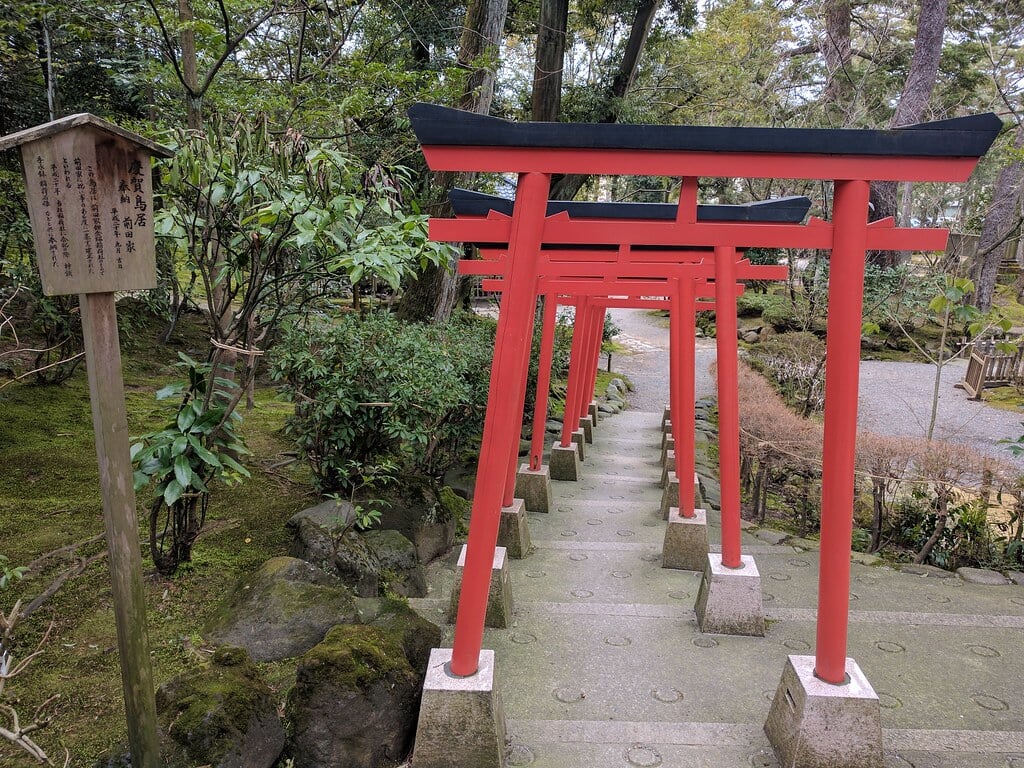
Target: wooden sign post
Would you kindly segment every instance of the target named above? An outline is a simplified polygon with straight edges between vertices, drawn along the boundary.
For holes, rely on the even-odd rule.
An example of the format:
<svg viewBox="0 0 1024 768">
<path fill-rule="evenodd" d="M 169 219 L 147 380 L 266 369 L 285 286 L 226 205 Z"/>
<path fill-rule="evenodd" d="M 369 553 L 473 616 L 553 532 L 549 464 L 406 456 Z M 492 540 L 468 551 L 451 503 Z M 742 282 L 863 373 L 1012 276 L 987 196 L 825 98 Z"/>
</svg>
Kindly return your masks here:
<svg viewBox="0 0 1024 768">
<path fill-rule="evenodd" d="M 139 540 L 122 375 L 114 292 L 156 287 L 155 250 L 152 223 L 152 183 L 150 157 L 172 155 L 168 149 L 89 114 L 79 114 L 1 138 L 0 150 L 20 145 L 29 211 L 43 290 L 46 295 L 79 294 L 111 577 L 132 766 L 139 768 L 160 768 L 160 759 Z"/>
</svg>

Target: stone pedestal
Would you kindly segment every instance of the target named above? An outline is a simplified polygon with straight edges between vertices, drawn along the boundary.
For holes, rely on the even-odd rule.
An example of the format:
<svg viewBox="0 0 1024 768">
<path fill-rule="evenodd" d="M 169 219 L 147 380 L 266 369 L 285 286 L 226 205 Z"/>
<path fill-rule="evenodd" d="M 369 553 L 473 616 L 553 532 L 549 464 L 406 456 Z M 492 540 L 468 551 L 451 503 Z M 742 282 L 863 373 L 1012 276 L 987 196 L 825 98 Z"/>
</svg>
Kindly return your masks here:
<svg viewBox="0 0 1024 768">
<path fill-rule="evenodd" d="M 674 453 L 675 445 L 674 438 L 670 433 L 664 436 L 661 457 L 661 462 L 663 466 L 666 465 L 669 453 Z"/>
<path fill-rule="evenodd" d="M 578 448 L 574 443 L 563 447 L 557 440 L 552 447 L 550 455 L 550 476 L 552 480 L 575 481 L 580 478 L 581 461 Z"/>
<path fill-rule="evenodd" d="M 665 405 L 663 410 L 663 414 L 661 422 L 661 427 L 664 432 L 666 423 L 670 421 L 671 417 L 671 409 L 669 405 Z"/>
<path fill-rule="evenodd" d="M 537 471 L 529 470 L 529 464 L 524 463 L 520 467 L 517 474 L 514 495 L 524 500 L 527 511 L 549 513 L 553 505 L 551 486 L 551 476 L 549 467 L 542 465 Z"/>
<path fill-rule="evenodd" d="M 513 559 L 523 559 L 530 553 L 531 543 L 524 499 L 514 498 L 511 507 L 502 507 L 497 542 L 499 546 L 504 547 L 508 556 Z"/>
<path fill-rule="evenodd" d="M 582 428 L 572 432 L 571 437 L 571 443 L 576 446 L 581 461 L 585 460 L 586 456 L 586 442 L 585 434 Z"/>
<path fill-rule="evenodd" d="M 831 685 L 814 676 L 814 656 L 788 656 L 764 729 L 781 763 L 806 768 L 882 768 L 884 763 L 879 701 L 877 695 L 854 660 L 847 657 L 845 667 L 847 684 Z"/>
<path fill-rule="evenodd" d="M 664 426 L 662 434 L 661 443 L 661 449 L 664 450 L 668 439 L 672 434 L 672 426 L 671 421 L 667 421 Z"/>
<path fill-rule="evenodd" d="M 598 404 L 596 400 L 595 401 L 591 401 L 588 407 L 588 412 L 591 417 L 594 428 L 597 426 L 600 420 L 599 415 Z"/>
<path fill-rule="evenodd" d="M 590 415 L 580 418 L 579 427 L 583 432 L 586 443 L 591 444 L 593 443 L 593 422 L 592 417 Z"/>
<path fill-rule="evenodd" d="M 667 485 L 669 474 L 676 471 L 675 450 L 668 450 L 663 452 L 663 462 L 661 479 L 660 483 L 663 488 Z"/>
<path fill-rule="evenodd" d="M 671 507 L 664 538 L 662 568 L 698 571 L 705 567 L 708 557 L 708 540 L 706 511 L 702 509 L 694 509 L 694 517 L 688 518 L 681 516 L 679 507 Z"/>
<path fill-rule="evenodd" d="M 513 605 L 510 577 L 505 548 L 498 545 L 495 550 L 489 588 L 487 609 L 485 617 L 485 626 L 495 628 L 506 628 L 511 625 Z M 467 546 L 463 545 L 459 557 L 449 609 L 448 623 L 454 623 L 457 614 L 462 585 Z"/>
<path fill-rule="evenodd" d="M 431 651 L 424 683 L 412 761 L 419 768 L 502 768 L 504 763 L 506 732 L 504 715 L 498 688 L 495 682 L 494 651 L 481 650 L 478 670 L 473 676 L 455 677 L 449 671 L 452 649 L 436 648 Z"/>
<path fill-rule="evenodd" d="M 754 559 L 750 556 L 741 556 L 742 568 L 734 569 L 723 566 L 721 554 L 709 552 L 695 608 L 698 624 L 702 632 L 720 634 L 755 636 L 764 636 L 765 624 L 760 578 Z"/>
<path fill-rule="evenodd" d="M 667 472 L 661 505 L 661 513 L 663 520 L 668 520 L 670 508 L 679 506 L 679 484 L 678 477 L 674 471 Z"/>
</svg>

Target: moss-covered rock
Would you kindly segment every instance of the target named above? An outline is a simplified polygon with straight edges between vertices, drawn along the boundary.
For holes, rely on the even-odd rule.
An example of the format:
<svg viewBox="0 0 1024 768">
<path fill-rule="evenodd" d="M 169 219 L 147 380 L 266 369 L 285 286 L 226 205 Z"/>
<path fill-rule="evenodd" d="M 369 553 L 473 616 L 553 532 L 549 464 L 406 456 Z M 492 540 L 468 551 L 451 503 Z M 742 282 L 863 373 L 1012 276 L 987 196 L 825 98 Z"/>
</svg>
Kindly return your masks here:
<svg viewBox="0 0 1024 768">
<path fill-rule="evenodd" d="M 368 598 L 357 600 L 357 618 L 360 623 L 377 627 L 400 639 L 403 650 L 412 668 L 423 680 L 431 649 L 440 646 L 443 634 L 440 627 L 419 615 L 411 608 L 406 600 L 391 598 Z"/>
<path fill-rule="evenodd" d="M 409 751 L 416 723 L 421 677 L 410 665 L 403 647 L 402 634 L 397 627 L 366 625 L 343 625 L 332 628 L 322 641 L 300 659 L 296 673 L 296 682 L 288 697 L 286 715 L 290 737 L 289 753 L 296 765 L 308 768 L 373 768 L 398 764 Z"/>
<path fill-rule="evenodd" d="M 364 539 L 351 525 L 352 505 L 330 501 L 306 509 L 296 514 L 286 523 L 293 536 L 292 554 L 338 576 L 349 587 L 359 596 L 370 597 L 378 595 L 381 572 L 381 565 Z"/>
<path fill-rule="evenodd" d="M 156 694 L 159 723 L 164 736 L 163 758 L 166 768 L 189 768 L 200 764 L 223 768 L 271 768 L 280 756 L 285 742 L 285 734 L 272 693 L 244 650 L 239 648 L 220 648 L 209 666 L 185 672 L 162 686 Z"/>
<path fill-rule="evenodd" d="M 406 597 L 424 597 L 427 593 L 426 578 L 418 557 L 415 544 L 397 530 L 372 530 L 363 534 L 364 539 L 380 564 L 382 587 Z"/>
<path fill-rule="evenodd" d="M 205 637 L 218 644 L 238 646 L 246 649 L 255 661 L 271 661 L 300 655 L 321 641 L 328 629 L 340 623 L 352 621 L 356 615 L 353 595 L 338 578 L 298 558 L 279 557 L 267 561 L 258 571 L 243 578 L 216 611 L 207 625 Z"/>
</svg>

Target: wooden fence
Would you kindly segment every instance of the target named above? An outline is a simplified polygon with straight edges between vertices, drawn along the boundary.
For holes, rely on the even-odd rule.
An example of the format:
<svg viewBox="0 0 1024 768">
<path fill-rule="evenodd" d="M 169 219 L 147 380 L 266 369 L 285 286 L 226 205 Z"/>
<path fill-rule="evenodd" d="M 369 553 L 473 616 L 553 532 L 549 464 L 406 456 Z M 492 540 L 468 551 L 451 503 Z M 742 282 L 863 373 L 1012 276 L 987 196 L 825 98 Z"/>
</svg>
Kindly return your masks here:
<svg viewBox="0 0 1024 768">
<path fill-rule="evenodd" d="M 972 399 L 981 399 L 983 390 L 988 387 L 993 387 L 1024 384 L 1024 350 L 1019 348 L 1015 353 L 1010 354 L 998 351 L 993 345 L 978 345 L 972 349 L 962 387 Z"/>
</svg>

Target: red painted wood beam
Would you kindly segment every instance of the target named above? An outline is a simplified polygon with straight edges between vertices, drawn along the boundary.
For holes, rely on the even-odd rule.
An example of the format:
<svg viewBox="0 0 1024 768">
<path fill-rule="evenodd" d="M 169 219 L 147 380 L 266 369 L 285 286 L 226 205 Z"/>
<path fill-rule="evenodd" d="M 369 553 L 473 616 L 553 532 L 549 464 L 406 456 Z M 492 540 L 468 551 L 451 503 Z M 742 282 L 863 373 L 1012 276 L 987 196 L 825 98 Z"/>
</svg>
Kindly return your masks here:
<svg viewBox="0 0 1024 768">
<path fill-rule="evenodd" d="M 832 225 L 826 222 L 818 225 L 701 222 L 681 225 L 673 222 L 575 220 L 559 215 L 545 220 L 543 240 L 544 244 L 601 245 L 627 243 L 633 246 L 662 246 L 682 249 L 713 244 L 729 245 L 738 248 L 803 248 L 830 249 L 834 239 Z M 429 231 L 431 240 L 453 242 L 505 243 L 510 220 L 461 219 L 430 219 Z M 867 242 L 869 249 L 939 251 L 944 250 L 948 239 L 948 231 L 943 229 L 878 227 L 869 231 Z"/>
<path fill-rule="evenodd" d="M 542 333 L 535 398 L 533 426 L 531 437 L 531 447 L 529 465 L 530 471 L 537 471 L 541 468 L 546 427 L 556 320 L 556 314 L 558 303 L 556 297 L 550 296 L 545 299 L 543 315 Z"/>
<path fill-rule="evenodd" d="M 425 145 L 421 148 L 431 170 L 504 173 L 509 172 L 529 172 L 598 175 L 643 175 L 692 177 L 844 180 L 853 179 L 930 182 L 967 180 L 979 160 L 975 157 L 926 157 L 856 156 L 805 154 L 773 154 L 740 152 L 609 149 L 453 146 Z"/>
<path fill-rule="evenodd" d="M 737 353 L 737 322 L 734 287 L 735 253 L 730 246 L 717 246 L 716 251 L 716 301 L 721 310 L 716 313 L 717 385 L 719 417 L 719 475 L 721 494 L 721 536 L 722 562 L 725 567 L 738 569 L 742 566 L 740 540 L 739 455 L 739 427 Z"/>
<path fill-rule="evenodd" d="M 500 518 L 500 504 L 505 478 L 508 446 L 518 440 L 521 423 L 516 423 L 515 409 L 506 408 L 500 395 L 502 386 L 509 381 L 514 381 L 519 373 L 522 346 L 530 344 L 529 331 L 534 311 L 535 287 L 535 261 L 541 245 L 542 221 L 549 194 L 550 178 L 542 174 L 525 174 L 520 177 L 515 206 L 516 221 L 510 239 L 510 250 L 515 255 L 501 303 L 474 497 L 472 508 L 462 589 L 456 617 L 451 670 L 453 675 L 466 676 L 474 674 L 478 668 L 493 560 Z"/>
<path fill-rule="evenodd" d="M 861 322 L 865 252 L 867 245 L 867 223 L 869 184 L 863 181 L 850 181 L 836 185 L 834 209 L 837 235 L 831 257 L 826 349 L 828 363 L 826 368 L 821 521 L 821 541 L 815 675 L 826 682 L 838 685 L 844 683 L 848 627 L 850 568 L 858 398 Z"/>
</svg>

